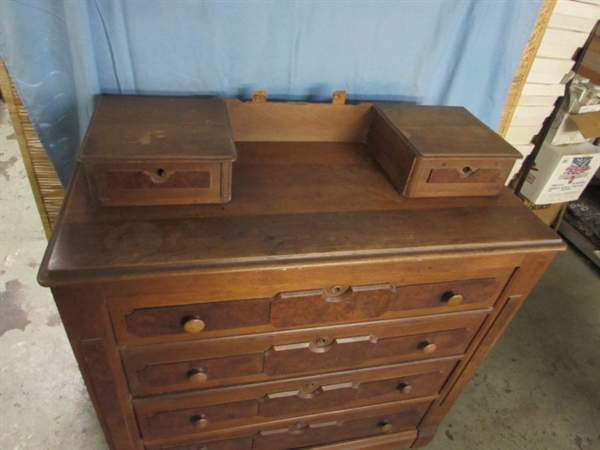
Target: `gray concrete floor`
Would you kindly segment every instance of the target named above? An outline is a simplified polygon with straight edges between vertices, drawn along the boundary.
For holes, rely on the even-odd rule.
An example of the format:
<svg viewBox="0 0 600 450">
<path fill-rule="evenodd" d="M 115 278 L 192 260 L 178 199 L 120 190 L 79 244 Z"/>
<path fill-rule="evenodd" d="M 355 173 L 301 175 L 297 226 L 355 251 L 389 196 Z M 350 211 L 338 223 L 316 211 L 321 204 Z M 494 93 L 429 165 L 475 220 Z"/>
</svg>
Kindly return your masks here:
<svg viewBox="0 0 600 450">
<path fill-rule="evenodd" d="M 600 449 L 600 280 L 598 272 L 575 252 L 571 250 L 559 255 L 446 419 L 428 450 L 585 450 Z M 46 245 L 46 241 L 14 136 L 7 119 L 6 108 L 2 102 L 0 114 L 0 194 L 1 218 L 0 255 L 1 259 L 0 342 L 0 450 L 103 450 L 107 448 L 49 291 L 36 284 L 36 273 Z"/>
</svg>

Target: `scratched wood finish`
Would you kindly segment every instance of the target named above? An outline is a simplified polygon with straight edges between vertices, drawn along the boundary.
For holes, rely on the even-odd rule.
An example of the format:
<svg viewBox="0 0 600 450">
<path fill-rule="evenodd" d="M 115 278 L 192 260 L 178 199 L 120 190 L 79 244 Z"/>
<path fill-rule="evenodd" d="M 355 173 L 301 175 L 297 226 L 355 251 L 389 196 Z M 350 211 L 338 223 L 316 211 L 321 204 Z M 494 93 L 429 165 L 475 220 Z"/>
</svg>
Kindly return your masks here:
<svg viewBox="0 0 600 450">
<path fill-rule="evenodd" d="M 79 159 L 84 166 L 92 199 L 103 205 L 164 205 L 198 203 L 224 203 L 231 199 L 231 164 L 237 157 L 224 101 L 216 98 L 112 95 L 102 95 L 98 101 L 79 154 Z"/>
<path fill-rule="evenodd" d="M 509 191 L 504 189 L 498 198 L 432 199 L 416 202 L 399 195 L 375 163 L 364 145 L 351 143 L 288 144 L 284 143 L 247 143 L 237 145 L 239 156 L 233 176 L 235 191 L 231 202 L 225 205 L 187 205 L 177 209 L 168 206 L 147 208 L 96 208 L 91 204 L 83 173 L 76 171 L 69 200 L 64 210 L 61 226 L 52 239 L 53 258 L 43 263 L 40 281 L 46 286 L 81 278 L 84 273 L 91 279 L 172 270 L 182 266 L 202 270 L 212 270 L 217 266 L 247 267 L 286 264 L 305 259 L 326 263 L 332 260 L 411 255 L 420 252 L 450 253 L 460 251 L 485 251 L 492 246 L 508 250 L 520 247 L 551 245 L 557 241 L 552 230 L 540 229 L 539 220 Z M 508 228 L 505 223 L 519 223 Z"/>
</svg>

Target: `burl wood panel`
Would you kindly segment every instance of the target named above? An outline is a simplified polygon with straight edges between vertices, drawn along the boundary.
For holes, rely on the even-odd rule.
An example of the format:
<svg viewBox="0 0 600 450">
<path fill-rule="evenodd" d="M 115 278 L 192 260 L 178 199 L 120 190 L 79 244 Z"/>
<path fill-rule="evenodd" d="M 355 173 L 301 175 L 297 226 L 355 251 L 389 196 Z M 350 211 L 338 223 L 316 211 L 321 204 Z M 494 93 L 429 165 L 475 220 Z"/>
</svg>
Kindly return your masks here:
<svg viewBox="0 0 600 450">
<path fill-rule="evenodd" d="M 299 421 L 288 427 L 270 429 L 262 431 L 255 436 L 252 449 L 263 450 L 283 450 L 314 445 L 329 442 L 332 436 L 336 436 L 336 440 L 344 440 L 369 436 L 375 436 L 387 433 L 407 430 L 416 427 L 430 403 L 418 403 L 416 404 L 401 404 L 394 407 L 379 408 L 383 410 L 378 414 L 377 410 L 370 413 L 351 412 L 333 420 L 321 421 Z"/>
<path fill-rule="evenodd" d="M 92 201 L 99 201 L 102 205 L 117 206 L 138 205 L 136 206 L 206 203 L 221 203 L 229 201 L 231 197 L 231 163 L 213 162 L 209 163 L 178 162 L 155 160 L 132 163 L 88 163 L 85 168 Z"/>
<path fill-rule="evenodd" d="M 269 322 L 269 299 L 252 299 L 242 301 L 220 302 L 185 305 L 156 308 L 143 308 L 135 309 L 125 317 L 128 332 L 139 337 L 168 335 L 186 333 L 184 326 L 187 319 L 195 317 L 200 318 L 205 324 L 202 335 L 213 330 L 234 330 L 245 327 L 262 325 Z"/>
<path fill-rule="evenodd" d="M 300 291 L 282 294 L 275 298 L 271 306 L 270 323 L 279 328 L 284 328 L 302 325 L 369 320 L 380 318 L 388 313 L 400 310 L 439 308 L 447 306 L 450 297 L 458 295 L 462 297 L 459 304 L 474 304 L 480 307 L 492 306 L 503 283 L 495 278 L 486 279 L 456 281 L 452 282 L 406 286 L 398 286 L 387 284 L 348 286 L 334 286 L 333 290 L 309 291 Z"/>
</svg>

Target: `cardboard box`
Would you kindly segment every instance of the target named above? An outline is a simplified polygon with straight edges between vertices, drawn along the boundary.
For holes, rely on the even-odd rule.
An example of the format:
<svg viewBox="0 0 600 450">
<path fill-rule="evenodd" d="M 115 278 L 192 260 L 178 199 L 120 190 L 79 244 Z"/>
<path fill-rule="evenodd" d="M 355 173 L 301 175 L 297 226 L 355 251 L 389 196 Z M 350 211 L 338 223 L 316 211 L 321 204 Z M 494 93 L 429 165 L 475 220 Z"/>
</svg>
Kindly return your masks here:
<svg viewBox="0 0 600 450">
<path fill-rule="evenodd" d="M 594 175 L 600 164 L 600 149 L 587 142 L 565 146 L 556 146 L 544 144 L 537 156 L 532 168 L 528 173 L 521 189 L 520 194 L 535 204 L 548 204 L 572 201 L 577 199 Z"/>
<path fill-rule="evenodd" d="M 524 197 L 520 196 L 520 198 L 525 205 L 541 220 L 548 226 L 552 226 L 562 213 L 564 208 L 569 204 L 564 202 L 558 203 L 537 205 L 531 202 Z"/>
<path fill-rule="evenodd" d="M 576 75 L 571 85 L 566 99 L 562 103 L 560 108 L 553 122 L 546 138 L 547 142 L 553 145 L 561 145 L 588 142 L 596 137 L 600 137 L 600 87 Z"/>
<path fill-rule="evenodd" d="M 589 112 L 591 113 L 579 114 L 573 115 L 572 118 L 574 122 L 585 139 L 593 139 L 600 136 L 600 112 Z"/>
<path fill-rule="evenodd" d="M 581 132 L 577 124 L 573 119 L 574 116 L 563 110 L 559 110 L 552 125 L 551 126 L 546 137 L 546 141 L 552 145 L 569 145 L 589 142 Z"/>
</svg>

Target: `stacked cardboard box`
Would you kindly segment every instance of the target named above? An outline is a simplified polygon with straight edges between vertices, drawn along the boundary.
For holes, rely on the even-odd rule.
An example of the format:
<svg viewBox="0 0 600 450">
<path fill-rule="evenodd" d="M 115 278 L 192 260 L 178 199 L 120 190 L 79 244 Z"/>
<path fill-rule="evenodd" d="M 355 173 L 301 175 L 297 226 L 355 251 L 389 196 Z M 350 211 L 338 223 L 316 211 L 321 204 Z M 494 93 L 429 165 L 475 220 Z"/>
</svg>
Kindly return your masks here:
<svg viewBox="0 0 600 450">
<path fill-rule="evenodd" d="M 600 149 L 592 143 L 600 134 L 600 87 L 588 79 L 575 75 L 568 92 L 560 107 L 543 144 L 521 188 L 520 194 L 536 205 L 560 203 L 577 200 L 600 166 Z"/>
</svg>

